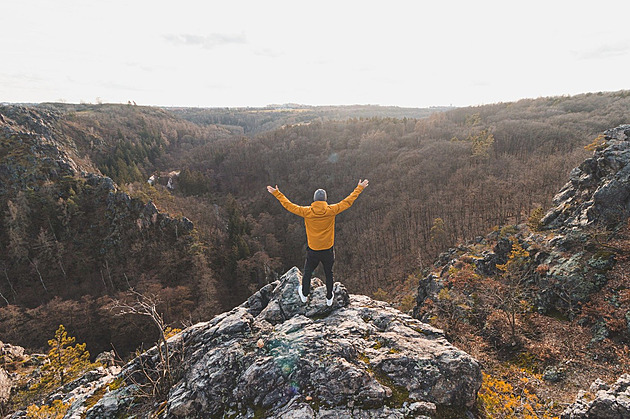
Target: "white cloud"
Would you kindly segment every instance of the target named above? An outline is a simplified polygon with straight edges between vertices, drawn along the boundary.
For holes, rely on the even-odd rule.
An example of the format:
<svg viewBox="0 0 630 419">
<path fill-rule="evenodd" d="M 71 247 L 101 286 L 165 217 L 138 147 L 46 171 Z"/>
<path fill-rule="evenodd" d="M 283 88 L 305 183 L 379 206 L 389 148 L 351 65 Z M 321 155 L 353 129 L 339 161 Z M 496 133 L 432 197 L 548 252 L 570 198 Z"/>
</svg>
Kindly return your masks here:
<svg viewBox="0 0 630 419">
<path fill-rule="evenodd" d="M 586 49 L 586 50 L 574 52 L 577 58 L 583 60 L 603 60 L 630 55 L 630 40 L 626 40 L 626 41 L 600 45 Z"/>
<path fill-rule="evenodd" d="M 246 44 L 247 40 L 244 34 L 237 35 L 233 34 L 220 34 L 217 33 L 203 36 L 202 35 L 184 34 L 173 35 L 173 34 L 164 35 L 164 39 L 175 45 L 198 46 L 207 49 L 213 49 L 221 46 L 233 44 Z"/>
</svg>

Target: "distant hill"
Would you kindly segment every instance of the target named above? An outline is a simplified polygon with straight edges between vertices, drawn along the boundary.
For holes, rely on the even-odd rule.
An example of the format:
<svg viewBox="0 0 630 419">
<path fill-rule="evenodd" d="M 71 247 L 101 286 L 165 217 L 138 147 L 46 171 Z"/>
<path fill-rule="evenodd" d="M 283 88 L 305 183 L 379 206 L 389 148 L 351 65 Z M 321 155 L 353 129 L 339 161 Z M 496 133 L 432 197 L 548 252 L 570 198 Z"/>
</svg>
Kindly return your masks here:
<svg viewBox="0 0 630 419">
<path fill-rule="evenodd" d="M 425 118 L 433 113 L 449 110 L 453 107 L 407 108 L 392 106 L 364 105 L 332 106 L 313 106 L 293 104 L 285 104 L 283 105 L 270 105 L 266 107 L 256 108 L 164 108 L 177 116 L 195 123 L 222 125 L 232 129 L 236 132 L 250 135 L 279 128 L 288 125 L 302 124 L 317 120 L 344 120 L 350 118 L 405 118 L 414 119 Z"/>
</svg>

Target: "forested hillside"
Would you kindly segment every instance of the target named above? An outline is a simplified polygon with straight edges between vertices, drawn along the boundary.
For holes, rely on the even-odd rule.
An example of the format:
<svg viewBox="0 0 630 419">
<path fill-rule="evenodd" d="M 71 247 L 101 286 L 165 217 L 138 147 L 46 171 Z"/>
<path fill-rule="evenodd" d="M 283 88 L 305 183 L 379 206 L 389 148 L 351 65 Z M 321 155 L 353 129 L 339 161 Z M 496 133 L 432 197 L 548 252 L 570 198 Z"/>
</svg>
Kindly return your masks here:
<svg viewBox="0 0 630 419">
<path fill-rule="evenodd" d="M 312 106 L 293 104 L 272 105 L 262 108 L 167 108 L 170 112 L 179 117 L 202 125 L 217 124 L 225 127 L 236 133 L 242 133 L 250 135 L 266 131 L 274 130 L 286 125 L 305 123 L 316 120 L 322 121 L 329 120 L 344 120 L 350 118 L 391 117 L 400 119 L 405 118 L 417 119 L 426 117 L 433 113 L 450 109 L 449 107 L 414 108 L 404 108 L 392 106 L 361 105 L 343 106 Z"/>
<path fill-rule="evenodd" d="M 113 316 L 110 310 L 113 299 L 122 298 L 131 287 L 162 300 L 160 308 L 169 322 L 193 317 L 208 317 L 235 303 L 217 298 L 221 286 L 210 266 L 206 244 L 199 241 L 193 225 L 186 217 L 164 214 L 146 199 L 133 198 L 118 188 L 111 179 L 93 173 L 103 164 L 99 158 L 100 139 L 89 124 L 82 124 L 79 116 L 23 107 L 0 107 L 0 205 L 2 212 L 0 219 L 0 302 L 0 333 L 4 339 L 37 349 L 44 346 L 51 331 L 62 323 L 88 341 L 92 350 L 101 351 L 115 346 L 123 355 L 134 349 L 143 341 L 152 342 L 156 334 L 146 327 L 147 321 Z M 135 135 L 146 142 L 108 141 L 115 150 L 116 169 L 128 170 L 124 157 L 142 155 L 147 151 L 161 152 L 165 138 L 151 136 L 138 129 Z M 130 133 L 120 117 L 118 133 Z M 96 157 L 92 161 L 85 150 L 93 151 Z"/>
<path fill-rule="evenodd" d="M 352 190 L 359 178 L 370 178 L 370 186 L 351 209 L 338 218 L 336 244 L 338 277 L 355 292 L 370 294 L 379 288 L 390 289 L 403 280 L 406 274 L 431 263 L 438 252 L 459 239 L 468 239 L 508 222 L 519 222 L 538 206 L 547 207 L 553 195 L 565 181 L 568 172 L 589 153 L 582 147 L 605 129 L 623 122 L 630 107 L 630 98 L 627 92 L 539 99 L 453 110 L 420 120 L 377 118 L 322 122 L 287 127 L 250 138 L 214 141 L 164 157 L 165 166 L 185 168 L 185 175 L 180 193 L 207 197 L 219 204 L 229 196 L 235 197 L 246 221 L 241 235 L 249 249 L 249 256 L 239 259 L 239 274 L 259 283 L 261 274 L 255 271 L 261 252 L 282 263 L 282 268 L 303 264 L 304 234 L 301 220 L 285 212 L 265 190 L 265 184 L 275 184 L 297 204 L 310 204 L 313 191 L 320 187 L 328 189 L 330 201 L 338 201 Z"/>
<path fill-rule="evenodd" d="M 381 287 L 391 296 L 400 295 L 406 276 L 432 263 L 435 255 L 460 239 L 472 238 L 502 224 L 522 220 L 537 206 L 546 207 L 569 173 L 587 154 L 583 147 L 605 129 L 623 123 L 630 110 L 630 92 L 620 92 L 539 99 L 451 110 L 422 119 L 372 118 L 314 119 L 250 136 L 239 135 L 235 129 L 211 124 L 212 118 L 197 123 L 161 109 L 121 105 L 40 105 L 34 110 L 55 115 L 49 123 L 80 166 L 73 178 L 57 178 L 47 172 L 26 186 L 16 181 L 18 174 L 2 178 L 12 182 L 2 200 L 1 244 L 4 280 L 0 281 L 0 327 L 4 338 L 15 343 L 41 347 L 56 328 L 52 323 L 59 319 L 95 351 L 108 348 L 119 330 L 131 330 L 135 325 L 108 317 L 107 303 L 131 286 L 159 294 L 168 323 L 201 320 L 244 301 L 251 293 L 294 265 L 302 266 L 305 241 L 303 221 L 283 209 L 264 187 L 275 183 L 295 204 L 310 204 L 314 189 L 326 188 L 330 201 L 342 200 L 362 177 L 370 179 L 370 185 L 351 209 L 337 218 L 335 275 L 354 293 L 374 294 Z M 135 225 L 137 214 L 150 199 L 160 212 L 179 220 L 185 215 L 195 227 L 183 241 L 180 230 L 143 230 Z M 119 203 L 125 210 L 95 204 L 94 196 L 106 201 L 109 191 L 98 191 L 82 177 L 92 171 L 111 177 L 122 192 L 138 200 L 133 204 Z M 2 167 L 27 166 L 34 158 L 12 152 L 16 139 L 2 137 Z M 173 190 L 146 182 L 153 173 L 181 171 Z M 101 253 L 101 245 L 92 247 L 86 240 L 92 235 L 107 244 L 112 225 L 119 234 L 115 253 Z M 28 228 L 16 231 L 20 204 L 27 208 Z M 25 244 L 17 254 L 12 242 L 20 231 Z M 138 345 L 146 335 L 127 333 Z M 37 295 L 26 298 L 26 291 L 39 288 Z M 251 132 L 265 125 L 256 119 Z M 37 270 L 50 290 L 44 291 Z"/>
</svg>

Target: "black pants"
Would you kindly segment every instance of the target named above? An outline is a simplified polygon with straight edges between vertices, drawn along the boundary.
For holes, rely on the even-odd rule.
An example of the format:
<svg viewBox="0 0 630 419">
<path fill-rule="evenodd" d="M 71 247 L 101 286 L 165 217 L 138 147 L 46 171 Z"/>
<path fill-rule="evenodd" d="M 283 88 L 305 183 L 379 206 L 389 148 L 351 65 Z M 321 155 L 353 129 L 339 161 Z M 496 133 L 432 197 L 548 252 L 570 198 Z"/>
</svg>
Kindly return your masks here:
<svg viewBox="0 0 630 419">
<path fill-rule="evenodd" d="M 311 279 L 313 272 L 321 262 L 323 266 L 326 277 L 326 285 L 327 289 L 326 298 L 332 298 L 333 286 L 333 275 L 334 253 L 333 247 L 325 250 L 313 250 L 307 247 L 306 259 L 304 269 L 304 275 L 302 281 L 302 291 L 305 296 L 309 294 L 310 290 Z"/>
</svg>

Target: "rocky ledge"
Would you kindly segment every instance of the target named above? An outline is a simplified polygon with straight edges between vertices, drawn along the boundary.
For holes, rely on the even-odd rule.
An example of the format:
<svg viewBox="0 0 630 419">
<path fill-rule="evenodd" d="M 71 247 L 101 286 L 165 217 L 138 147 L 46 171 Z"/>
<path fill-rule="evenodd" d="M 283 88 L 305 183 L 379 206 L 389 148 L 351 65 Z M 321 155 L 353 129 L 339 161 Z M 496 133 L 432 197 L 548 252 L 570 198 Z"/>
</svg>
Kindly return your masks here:
<svg viewBox="0 0 630 419">
<path fill-rule="evenodd" d="M 578 167 L 574 168 L 570 174 L 570 179 L 553 199 L 554 208 L 549 211 L 542 220 L 542 224 L 549 228 L 570 227 L 581 227 L 593 224 L 597 224 L 606 227 L 612 227 L 628 219 L 630 215 L 630 125 L 623 125 L 606 131 L 598 138 L 599 142 L 592 158 L 587 159 Z"/>
<path fill-rule="evenodd" d="M 592 384 L 589 393 L 581 391 L 578 395 L 576 402 L 570 405 L 562 414 L 561 419 L 623 419 L 630 418 L 630 374 L 624 374 L 611 386 L 609 386 L 599 379 Z M 595 394 L 594 398 L 586 396 Z"/>
<path fill-rule="evenodd" d="M 439 417 L 445 412 L 464 418 L 474 403 L 482 380 L 479 362 L 451 345 L 445 338 L 443 332 L 398 311 L 387 304 L 363 296 L 349 295 L 342 284 L 336 282 L 334 302 L 330 308 L 325 303 L 325 288 L 318 279 L 306 305 L 300 302 L 296 289 L 301 279 L 300 271 L 294 267 L 278 280 L 264 287 L 239 306 L 207 322 L 194 325 L 168 340 L 174 365 L 175 379 L 158 416 L 173 418 L 216 417 L 247 418 L 258 417 L 309 418 L 372 418 Z M 118 378 L 124 378 L 125 384 L 115 391 L 109 392 L 84 414 L 86 418 L 113 417 L 125 413 L 138 414 L 133 393 L 142 380 L 143 373 L 160 364 L 159 355 L 155 347 L 125 366 Z"/>
</svg>

